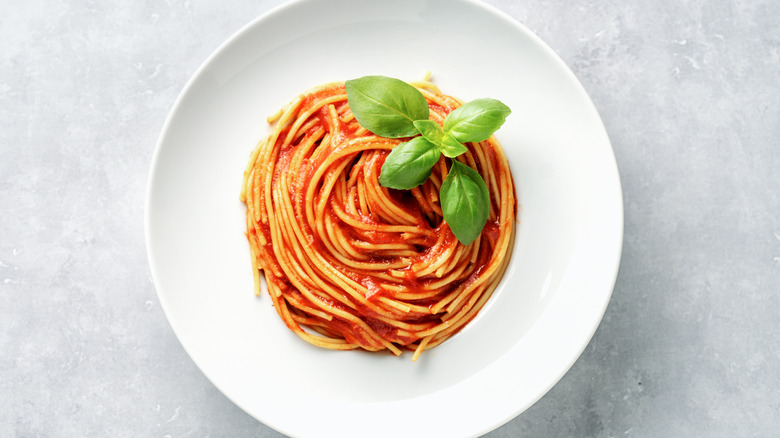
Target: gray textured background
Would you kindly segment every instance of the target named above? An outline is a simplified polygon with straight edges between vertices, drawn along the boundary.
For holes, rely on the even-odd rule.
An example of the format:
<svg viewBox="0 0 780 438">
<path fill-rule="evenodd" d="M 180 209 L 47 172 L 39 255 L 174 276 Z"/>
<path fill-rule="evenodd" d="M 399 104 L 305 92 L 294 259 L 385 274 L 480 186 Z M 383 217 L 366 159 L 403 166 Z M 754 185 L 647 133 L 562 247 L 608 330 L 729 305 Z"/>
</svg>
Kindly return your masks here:
<svg viewBox="0 0 780 438">
<path fill-rule="evenodd" d="M 541 436 L 651 437 L 660 436 L 777 436 L 780 431 L 780 210 L 780 3 L 774 0 L 716 1 L 567 1 L 520 2 L 490 0 L 543 38 L 576 73 L 594 100 L 612 140 L 623 183 L 625 206 L 625 239 L 621 269 L 611 303 L 596 336 L 568 374 L 538 403 L 488 437 Z M 0 437 L 93 436 L 142 437 L 280 437 L 233 405 L 205 379 L 179 345 L 162 312 L 149 276 L 144 246 L 143 213 L 147 173 L 156 140 L 166 116 L 182 87 L 207 56 L 236 30 L 280 1 L 241 2 L 227 6 L 216 0 L 118 2 L 35 0 L 3 3 L 0 13 L 0 378 Z"/>
</svg>

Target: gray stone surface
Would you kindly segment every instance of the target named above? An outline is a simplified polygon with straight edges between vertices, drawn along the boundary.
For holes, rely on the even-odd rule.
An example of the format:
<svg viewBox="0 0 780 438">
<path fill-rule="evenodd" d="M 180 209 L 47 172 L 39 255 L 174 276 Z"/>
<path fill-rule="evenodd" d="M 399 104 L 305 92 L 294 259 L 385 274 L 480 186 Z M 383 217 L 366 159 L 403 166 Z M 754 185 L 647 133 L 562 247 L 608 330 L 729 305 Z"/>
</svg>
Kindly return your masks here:
<svg viewBox="0 0 780 438">
<path fill-rule="evenodd" d="M 625 239 L 621 268 L 613 298 L 596 336 L 568 374 L 532 408 L 487 436 L 494 438 L 522 436 L 654 437 L 659 436 L 777 436 L 780 425 L 780 118 L 780 2 L 772 0 L 662 1 L 567 1 L 523 2 L 489 1 L 526 25 L 555 49 L 578 76 L 598 107 L 612 140 L 623 183 L 625 206 Z M 96 436 L 137 437 L 281 437 L 237 408 L 207 381 L 181 348 L 163 315 L 149 276 L 144 244 L 143 211 L 147 174 L 156 139 L 171 105 L 191 74 L 223 40 L 280 1 L 243 2 L 226 6 L 215 0 L 118 2 L 6 2 L 0 17 L 0 350 L 0 437 Z"/>
</svg>

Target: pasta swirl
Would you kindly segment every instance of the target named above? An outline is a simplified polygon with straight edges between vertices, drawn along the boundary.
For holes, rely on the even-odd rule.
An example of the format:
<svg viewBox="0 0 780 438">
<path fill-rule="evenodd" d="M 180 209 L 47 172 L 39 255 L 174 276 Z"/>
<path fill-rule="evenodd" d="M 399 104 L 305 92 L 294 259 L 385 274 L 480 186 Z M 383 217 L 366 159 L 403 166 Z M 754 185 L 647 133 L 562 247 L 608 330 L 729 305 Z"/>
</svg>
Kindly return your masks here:
<svg viewBox="0 0 780 438">
<path fill-rule="evenodd" d="M 263 274 L 275 309 L 286 325 L 307 342 L 321 347 L 340 350 L 360 348 L 371 351 L 388 350 L 397 355 L 404 349 L 415 351 L 413 360 L 425 349 L 434 347 L 462 329 L 482 308 L 499 282 L 508 263 L 514 238 L 516 207 L 514 184 L 503 150 L 494 137 L 478 143 L 467 143 L 468 152 L 456 158 L 480 172 L 488 187 L 491 202 L 490 215 L 481 235 L 468 246 L 461 245 L 443 220 L 438 194 L 450 164 L 442 155 L 427 182 L 409 191 L 382 188 L 377 181 L 384 160 L 393 147 L 405 140 L 379 137 L 360 126 L 351 113 L 343 83 L 323 85 L 307 91 L 268 120 L 275 125 L 272 134 L 257 145 L 245 171 L 241 199 L 247 205 L 246 224 L 255 282 L 255 293 L 260 295 L 260 278 Z M 430 119 L 439 123 L 463 102 L 442 94 L 429 82 L 415 83 L 429 103 Z"/>
</svg>

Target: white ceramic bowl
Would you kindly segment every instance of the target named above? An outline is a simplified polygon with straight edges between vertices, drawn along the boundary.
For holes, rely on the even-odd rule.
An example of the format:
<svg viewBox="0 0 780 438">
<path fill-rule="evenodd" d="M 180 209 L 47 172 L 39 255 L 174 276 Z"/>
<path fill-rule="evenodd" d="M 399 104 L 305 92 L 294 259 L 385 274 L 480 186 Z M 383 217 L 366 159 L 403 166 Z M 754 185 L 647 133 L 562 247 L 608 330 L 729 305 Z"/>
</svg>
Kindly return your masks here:
<svg viewBox="0 0 780 438">
<path fill-rule="evenodd" d="M 594 106 L 570 70 L 543 42 L 511 18 L 481 3 L 463 0 L 403 1 L 324 0 L 291 2 L 258 18 L 220 47 L 192 77 L 172 110 L 162 132 L 151 169 L 147 202 L 146 237 L 152 274 L 164 310 L 180 342 L 202 371 L 231 401 L 268 426 L 294 437 L 476 436 L 508 422 L 547 392 L 573 364 L 590 340 L 607 306 L 618 270 L 622 239 L 622 203 L 619 177 L 609 140 Z M 458 335 L 412 362 L 409 356 L 329 351 L 310 346 L 288 330 L 277 316 L 268 296 L 254 297 L 244 221 L 244 206 L 238 200 L 243 170 L 254 145 L 270 131 L 264 119 L 308 87 L 375 73 L 415 81 L 428 69 L 443 92 L 468 100 L 486 96 L 502 100 L 514 111 L 497 135 L 505 148 L 515 180 L 519 203 L 519 226 L 510 265 L 501 284 L 482 312 Z"/>
</svg>

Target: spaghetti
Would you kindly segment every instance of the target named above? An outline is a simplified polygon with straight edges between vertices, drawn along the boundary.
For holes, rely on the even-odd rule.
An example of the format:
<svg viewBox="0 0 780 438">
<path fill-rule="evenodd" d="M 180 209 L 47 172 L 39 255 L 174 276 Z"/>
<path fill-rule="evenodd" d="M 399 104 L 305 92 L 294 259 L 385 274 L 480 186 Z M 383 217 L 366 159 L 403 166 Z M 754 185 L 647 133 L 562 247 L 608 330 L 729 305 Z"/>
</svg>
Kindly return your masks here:
<svg viewBox="0 0 780 438">
<path fill-rule="evenodd" d="M 516 207 L 513 181 L 503 150 L 494 137 L 478 143 L 467 143 L 468 152 L 456 158 L 479 172 L 487 184 L 491 203 L 489 218 L 480 236 L 466 247 L 457 240 L 442 217 L 438 191 L 447 174 L 450 161 L 442 155 L 426 182 L 411 190 L 393 190 L 379 186 L 378 179 L 383 162 L 392 148 L 405 140 L 378 137 L 359 125 L 350 109 L 343 83 L 319 86 L 304 93 L 267 121 L 275 125 L 272 134 L 256 146 L 245 171 L 241 199 L 247 206 L 246 222 L 256 293 L 260 294 L 262 272 L 275 309 L 289 329 L 305 340 L 320 347 L 341 350 L 360 348 L 371 351 L 387 350 L 399 356 L 403 349 L 414 351 L 413 361 L 425 350 L 446 341 L 474 318 L 490 297 L 506 269 L 514 238 Z M 423 93 L 430 109 L 430 119 L 439 123 L 463 102 L 440 92 L 430 81 L 413 84 Z"/>
</svg>

